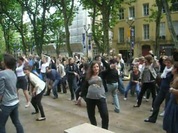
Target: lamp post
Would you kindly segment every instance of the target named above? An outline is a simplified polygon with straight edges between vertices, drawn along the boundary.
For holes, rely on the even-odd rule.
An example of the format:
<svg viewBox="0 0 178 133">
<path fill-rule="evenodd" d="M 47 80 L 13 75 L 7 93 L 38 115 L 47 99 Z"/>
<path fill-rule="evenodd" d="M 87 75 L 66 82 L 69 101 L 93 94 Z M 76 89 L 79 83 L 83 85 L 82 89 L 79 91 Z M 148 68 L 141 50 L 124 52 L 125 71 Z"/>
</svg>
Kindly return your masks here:
<svg viewBox="0 0 178 133">
<path fill-rule="evenodd" d="M 134 40 L 135 32 L 133 27 L 132 26 L 135 20 L 133 19 L 135 18 L 129 17 L 130 18 L 126 19 L 126 21 L 129 26 L 129 33 L 130 43 L 130 47 L 129 56 L 132 57 L 134 53 L 133 50 L 135 41 L 134 43 Z"/>
<path fill-rule="evenodd" d="M 90 33 L 89 35 L 88 32 L 90 28 L 90 24 L 87 25 L 89 26 L 84 25 L 85 35 L 86 39 L 85 43 L 86 47 L 85 45 L 86 51 L 86 55 L 88 59 L 88 55 L 89 45 L 89 41 L 91 40 L 88 40 L 88 37 L 90 37 Z"/>
</svg>

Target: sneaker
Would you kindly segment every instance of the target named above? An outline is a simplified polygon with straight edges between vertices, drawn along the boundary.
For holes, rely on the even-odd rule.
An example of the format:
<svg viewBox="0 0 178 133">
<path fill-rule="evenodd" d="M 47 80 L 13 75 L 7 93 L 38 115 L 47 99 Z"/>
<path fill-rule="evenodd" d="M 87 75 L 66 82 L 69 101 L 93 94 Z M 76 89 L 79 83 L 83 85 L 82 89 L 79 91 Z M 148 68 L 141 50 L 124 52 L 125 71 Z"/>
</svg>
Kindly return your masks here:
<svg viewBox="0 0 178 133">
<path fill-rule="evenodd" d="M 124 101 L 128 100 L 126 99 L 128 98 L 124 98 Z"/>
<path fill-rule="evenodd" d="M 159 114 L 159 116 L 163 117 L 165 113 L 165 111 L 163 111 L 163 112 Z"/>
<path fill-rule="evenodd" d="M 114 112 L 119 113 L 120 113 L 120 110 L 118 109 L 114 109 Z"/>
<path fill-rule="evenodd" d="M 25 108 L 28 108 L 30 106 L 30 102 L 28 102 L 25 106 Z"/>
<path fill-rule="evenodd" d="M 33 112 L 30 114 L 34 115 L 40 113 L 38 112 Z"/>
<path fill-rule="evenodd" d="M 149 99 L 146 99 L 146 102 L 149 102 Z"/>
<path fill-rule="evenodd" d="M 150 112 L 153 112 L 153 108 L 152 109 L 151 107 Z"/>
<path fill-rule="evenodd" d="M 47 119 L 44 117 L 39 117 L 41 118 L 37 118 L 36 121 L 43 121 Z"/>
</svg>

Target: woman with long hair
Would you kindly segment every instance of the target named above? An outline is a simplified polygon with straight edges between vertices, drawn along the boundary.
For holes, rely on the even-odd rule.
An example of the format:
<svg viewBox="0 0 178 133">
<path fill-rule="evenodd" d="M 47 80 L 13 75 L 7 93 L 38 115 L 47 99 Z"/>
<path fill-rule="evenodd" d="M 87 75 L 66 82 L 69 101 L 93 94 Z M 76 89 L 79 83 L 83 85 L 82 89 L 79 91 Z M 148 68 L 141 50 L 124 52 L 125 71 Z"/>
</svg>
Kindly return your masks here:
<svg viewBox="0 0 178 133">
<path fill-rule="evenodd" d="M 19 57 L 18 57 L 16 70 L 17 80 L 17 87 L 18 91 L 20 89 L 22 89 L 26 99 L 27 104 L 25 106 L 26 108 L 30 106 L 30 101 L 28 93 L 28 86 L 27 88 L 28 84 L 27 79 L 23 70 L 24 67 L 27 63 L 28 62 L 26 58 L 21 56 Z"/>
<path fill-rule="evenodd" d="M 95 116 L 95 108 L 97 105 L 102 121 L 102 128 L 108 129 L 109 118 L 108 114 L 108 110 L 106 100 L 105 92 L 105 88 L 104 88 L 102 80 L 99 74 L 100 70 L 99 63 L 94 61 L 94 62 L 91 63 L 87 73 L 86 78 L 85 84 L 82 88 L 82 92 L 81 96 L 86 98 L 87 111 L 89 119 L 92 125 L 97 125 L 97 122 Z"/>
<path fill-rule="evenodd" d="M 147 55 L 146 57 L 145 55 L 145 64 L 142 71 L 141 72 L 141 91 L 138 96 L 138 100 L 136 104 L 137 105 L 132 106 L 135 107 L 140 107 L 141 105 L 143 96 L 147 90 L 151 90 L 150 91 L 152 94 L 152 98 L 153 98 L 152 102 L 152 106 L 153 108 L 153 104 L 156 97 L 155 84 L 155 80 L 157 76 L 156 72 L 153 65 L 153 57 L 151 55 Z"/>
</svg>

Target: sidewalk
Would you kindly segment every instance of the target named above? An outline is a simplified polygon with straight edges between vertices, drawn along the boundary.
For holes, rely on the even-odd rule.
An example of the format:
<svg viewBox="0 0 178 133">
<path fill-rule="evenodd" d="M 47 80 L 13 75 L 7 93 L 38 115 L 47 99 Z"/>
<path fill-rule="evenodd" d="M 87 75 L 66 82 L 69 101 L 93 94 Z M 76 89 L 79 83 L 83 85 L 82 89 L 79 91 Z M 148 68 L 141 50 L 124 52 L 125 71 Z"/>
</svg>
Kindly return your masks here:
<svg viewBox="0 0 178 133">
<path fill-rule="evenodd" d="M 32 106 L 28 107 L 30 108 L 25 108 L 25 101 L 24 96 L 21 92 L 20 95 L 20 99 L 19 114 L 21 122 L 23 125 L 25 132 L 26 133 L 63 133 L 64 131 L 65 130 L 78 125 L 85 123 L 89 123 L 88 116 L 87 118 L 86 106 L 83 100 L 82 104 L 83 103 L 81 107 L 74 105 L 74 102 L 68 100 L 69 96 L 70 97 L 69 93 L 67 94 L 59 94 L 59 99 L 53 100 L 52 96 L 48 97 L 43 97 L 42 101 L 46 115 L 46 121 L 37 122 L 35 120 L 37 116 L 34 116 L 30 113 L 34 111 L 34 110 Z M 162 120 L 163 118 L 158 116 L 158 120 L 157 123 L 153 124 L 149 123 L 144 123 L 143 120 L 148 117 L 151 113 L 150 112 L 151 104 L 151 100 L 150 98 L 150 102 L 146 102 L 143 98 L 143 103 L 141 107 L 139 108 L 133 108 L 133 104 L 134 105 L 136 101 L 135 97 L 130 97 L 132 96 L 128 95 L 128 100 L 126 101 L 123 100 L 123 96 L 119 94 L 119 96 L 121 107 L 121 112 L 118 114 L 114 112 L 114 106 L 112 105 L 112 101 L 111 97 L 108 98 L 109 122 L 109 130 L 114 132 L 117 133 L 165 133 L 162 129 Z M 9 119 L 6 126 L 7 132 L 8 133 L 15 133 L 15 129 L 10 119 L 9 117 Z M 96 109 L 96 116 L 99 128 L 100 126 L 101 128 L 101 120 L 98 112 Z M 162 109 L 159 110 L 162 111 Z"/>
</svg>

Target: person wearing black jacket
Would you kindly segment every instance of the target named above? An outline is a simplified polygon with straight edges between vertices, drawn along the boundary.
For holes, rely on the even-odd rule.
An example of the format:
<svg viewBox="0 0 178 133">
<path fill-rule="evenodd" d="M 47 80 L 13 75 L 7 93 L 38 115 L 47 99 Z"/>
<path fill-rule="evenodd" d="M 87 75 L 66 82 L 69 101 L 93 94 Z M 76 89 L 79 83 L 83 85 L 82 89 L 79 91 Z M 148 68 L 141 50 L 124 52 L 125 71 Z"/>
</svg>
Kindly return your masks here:
<svg viewBox="0 0 178 133">
<path fill-rule="evenodd" d="M 173 70 L 173 60 L 169 58 L 165 59 L 165 64 L 166 66 L 162 74 L 161 75 L 161 79 L 160 90 L 157 96 L 156 97 L 156 98 L 153 105 L 153 111 L 151 116 L 148 117 L 150 118 L 145 119 L 144 122 L 156 123 L 154 122 L 156 122 L 160 107 L 163 101 L 166 100 L 165 109 L 167 106 L 167 104 L 170 98 L 170 94 L 169 91 L 170 85 L 173 79 L 172 68 Z"/>
<path fill-rule="evenodd" d="M 73 58 L 69 58 L 69 63 L 66 67 L 66 69 L 67 79 L 71 95 L 71 99 L 69 100 L 74 100 L 75 96 L 75 91 L 77 90 L 78 86 L 79 74 L 79 70 L 77 64 L 76 65 Z"/>
<path fill-rule="evenodd" d="M 120 106 L 117 92 L 118 84 L 118 79 L 119 77 L 118 72 L 116 67 L 117 65 L 117 60 L 113 59 L 110 60 L 108 64 L 103 58 L 102 60 L 101 60 L 103 64 L 106 69 L 107 70 L 102 71 L 102 77 L 104 81 L 103 83 L 106 83 L 107 90 L 108 92 L 106 93 L 106 97 L 109 94 L 111 94 L 113 98 L 113 100 L 115 107 L 114 111 L 117 113 L 121 112 L 120 111 Z"/>
</svg>

